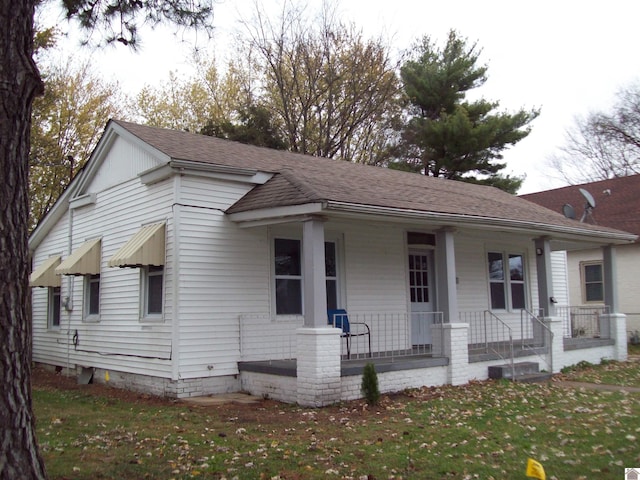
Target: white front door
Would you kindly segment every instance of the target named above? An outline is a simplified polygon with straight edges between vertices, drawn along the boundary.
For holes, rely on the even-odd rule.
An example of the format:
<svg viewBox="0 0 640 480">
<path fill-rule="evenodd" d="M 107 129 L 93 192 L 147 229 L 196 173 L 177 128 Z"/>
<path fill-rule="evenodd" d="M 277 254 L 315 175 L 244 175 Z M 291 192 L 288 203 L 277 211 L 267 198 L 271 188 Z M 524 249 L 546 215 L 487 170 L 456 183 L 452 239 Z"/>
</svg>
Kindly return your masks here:
<svg viewBox="0 0 640 480">
<path fill-rule="evenodd" d="M 413 250 L 409 252 L 409 283 L 411 306 L 411 337 L 413 345 L 422 345 L 431 344 L 431 325 L 433 322 L 433 316 L 429 313 L 434 311 L 435 300 L 434 296 L 433 255 L 433 251 L 429 250 Z"/>
</svg>

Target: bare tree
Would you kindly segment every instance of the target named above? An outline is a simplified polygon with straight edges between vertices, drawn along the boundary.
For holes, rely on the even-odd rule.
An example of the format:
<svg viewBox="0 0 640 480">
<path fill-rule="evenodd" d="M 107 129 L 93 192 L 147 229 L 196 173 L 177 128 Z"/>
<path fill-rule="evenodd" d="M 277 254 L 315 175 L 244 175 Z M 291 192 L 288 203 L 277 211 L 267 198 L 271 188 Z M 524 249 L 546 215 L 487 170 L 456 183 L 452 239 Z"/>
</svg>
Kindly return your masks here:
<svg viewBox="0 0 640 480">
<path fill-rule="evenodd" d="M 336 20 L 336 10 L 324 3 L 321 13 L 315 18 L 308 16 L 305 10 L 286 2 L 279 18 L 274 22 L 258 5 L 252 22 L 246 21 L 245 50 L 255 55 L 262 81 L 260 91 L 261 103 L 275 113 L 283 130 L 283 135 L 292 151 L 319 156 L 338 158 L 367 163 L 381 163 L 380 155 L 389 136 L 379 134 L 399 109 L 399 83 L 389 49 L 381 39 L 368 40 L 352 25 L 346 25 Z"/>
<path fill-rule="evenodd" d="M 617 93 L 615 103 L 610 112 L 594 112 L 582 118 L 576 118 L 574 127 L 568 130 L 565 135 L 565 144 L 560 148 L 560 152 L 552 157 L 549 162 L 552 167 L 566 181 L 571 184 L 577 184 L 640 173 L 640 83 L 635 83 Z"/>
<path fill-rule="evenodd" d="M 43 95 L 35 99 L 33 106 L 31 137 L 31 147 L 29 159 L 29 186 L 30 209 L 29 229 L 33 230 L 39 220 L 48 212 L 75 175 L 85 164 L 97 143 L 104 128 L 105 119 L 114 117 L 123 118 L 124 114 L 122 96 L 117 83 L 105 81 L 91 70 L 89 64 L 75 66 L 70 58 L 64 64 L 48 64 L 43 69 L 43 77 L 45 81 L 45 91 Z"/>
</svg>

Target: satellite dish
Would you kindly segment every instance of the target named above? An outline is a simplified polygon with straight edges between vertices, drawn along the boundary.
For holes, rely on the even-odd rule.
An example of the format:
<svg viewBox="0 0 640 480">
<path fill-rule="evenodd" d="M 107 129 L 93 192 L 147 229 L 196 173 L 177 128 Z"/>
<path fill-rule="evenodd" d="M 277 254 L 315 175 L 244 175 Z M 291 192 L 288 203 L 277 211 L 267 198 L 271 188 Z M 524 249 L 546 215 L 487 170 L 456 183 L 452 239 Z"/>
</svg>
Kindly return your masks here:
<svg viewBox="0 0 640 480">
<path fill-rule="evenodd" d="M 592 195 L 586 190 L 582 188 L 578 189 L 582 195 L 585 199 L 589 208 L 592 209 L 596 207 L 596 204 L 594 199 Z"/>
<path fill-rule="evenodd" d="M 596 206 L 595 200 L 591 194 L 586 190 L 582 188 L 579 188 L 579 191 L 584 198 L 586 202 L 584 209 L 584 212 L 580 220 L 583 223 L 587 216 L 591 216 L 593 210 Z"/>
<path fill-rule="evenodd" d="M 566 204 L 562 206 L 562 211 L 565 217 L 571 219 L 576 219 L 576 217 L 575 210 L 573 206 L 569 204 Z"/>
</svg>

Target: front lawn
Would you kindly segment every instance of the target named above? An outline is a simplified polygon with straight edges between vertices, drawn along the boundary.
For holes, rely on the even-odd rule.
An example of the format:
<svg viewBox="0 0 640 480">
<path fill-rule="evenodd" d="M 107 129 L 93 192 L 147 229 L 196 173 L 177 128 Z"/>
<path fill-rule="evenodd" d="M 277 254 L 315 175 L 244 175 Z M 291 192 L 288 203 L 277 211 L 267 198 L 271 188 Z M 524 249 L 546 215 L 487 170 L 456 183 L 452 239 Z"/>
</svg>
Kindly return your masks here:
<svg viewBox="0 0 640 480">
<path fill-rule="evenodd" d="M 227 405 L 211 407 L 199 407 L 127 393 L 100 385 L 78 386 L 66 379 L 39 371 L 34 377 L 34 401 L 40 445 L 51 479 L 197 478 L 210 479 L 367 479 L 524 479 L 527 458 L 532 457 L 543 465 L 548 479 L 618 479 L 624 477 L 624 468 L 640 465 L 640 452 L 637 439 L 640 434 L 640 394 L 590 391 L 560 387 L 554 382 L 542 384 L 522 384 L 499 381 L 476 382 L 460 387 L 426 388 L 383 397 L 377 407 L 368 407 L 362 400 L 314 410 L 263 399 L 258 405 Z M 592 367 L 621 372 L 625 378 L 638 378 L 640 364 L 628 362 Z"/>
</svg>

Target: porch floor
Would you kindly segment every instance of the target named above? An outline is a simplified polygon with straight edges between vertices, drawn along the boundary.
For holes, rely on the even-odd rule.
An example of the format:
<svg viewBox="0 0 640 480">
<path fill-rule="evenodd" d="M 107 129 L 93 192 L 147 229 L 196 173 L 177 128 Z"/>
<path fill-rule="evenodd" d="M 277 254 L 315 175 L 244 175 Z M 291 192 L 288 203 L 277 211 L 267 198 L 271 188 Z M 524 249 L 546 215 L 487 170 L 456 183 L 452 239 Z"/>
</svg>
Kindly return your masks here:
<svg viewBox="0 0 640 480">
<path fill-rule="evenodd" d="M 380 357 L 364 358 L 344 360 L 341 363 L 341 376 L 362 375 L 366 363 L 373 363 L 377 373 L 415 369 L 441 366 L 445 366 L 449 364 L 449 359 L 445 357 L 434 357 L 428 353 L 423 355 L 417 355 L 401 357 Z M 284 376 L 297 377 L 297 363 L 296 359 L 289 359 L 287 360 L 271 360 L 259 361 L 239 362 L 238 367 L 240 372 L 244 371 Z"/>
</svg>

